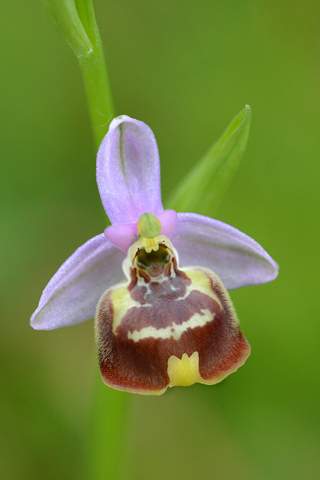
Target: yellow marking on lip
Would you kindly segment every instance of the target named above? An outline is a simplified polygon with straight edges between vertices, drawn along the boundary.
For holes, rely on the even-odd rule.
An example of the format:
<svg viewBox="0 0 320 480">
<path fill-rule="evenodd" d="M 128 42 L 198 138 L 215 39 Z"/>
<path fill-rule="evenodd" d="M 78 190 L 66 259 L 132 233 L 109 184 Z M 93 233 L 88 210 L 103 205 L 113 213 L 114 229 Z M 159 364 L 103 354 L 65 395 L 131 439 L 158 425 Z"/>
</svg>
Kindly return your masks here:
<svg viewBox="0 0 320 480">
<path fill-rule="evenodd" d="M 125 286 L 121 286 L 114 289 L 111 294 L 111 300 L 113 308 L 113 314 L 112 331 L 116 336 L 116 328 L 120 325 L 123 318 L 131 307 L 141 307 L 140 303 L 133 300 L 130 295 L 128 291 L 128 287 L 126 284 Z"/>
<path fill-rule="evenodd" d="M 217 302 L 222 309 L 221 302 L 215 292 L 213 291 L 209 277 L 202 271 L 196 268 L 191 269 L 187 268 L 186 269 L 182 269 L 187 275 L 192 282 L 191 286 L 187 287 L 187 291 L 197 290 L 202 293 L 207 295 Z"/>
<path fill-rule="evenodd" d="M 215 315 L 206 309 L 201 312 L 204 314 L 195 313 L 190 319 L 186 321 L 181 324 L 177 324 L 174 322 L 166 328 L 160 328 L 158 329 L 152 326 L 145 327 L 140 330 L 135 330 L 127 333 L 128 339 L 132 339 L 136 342 L 145 338 L 155 338 L 168 339 L 172 337 L 178 341 L 183 333 L 190 328 L 202 327 L 207 323 L 213 320 L 214 316 Z"/>
<path fill-rule="evenodd" d="M 189 357 L 185 352 L 180 359 L 175 356 L 171 356 L 168 360 L 168 364 L 167 371 L 170 381 L 169 386 L 189 386 L 195 383 L 203 381 L 199 373 L 199 355 L 197 351 Z"/>
<path fill-rule="evenodd" d="M 169 387 L 178 386 L 189 386 L 195 383 L 199 383 L 207 385 L 212 385 L 220 382 L 244 364 L 246 358 L 231 368 L 227 371 L 222 373 L 211 380 L 205 380 L 200 376 L 199 367 L 199 355 L 197 351 L 189 357 L 185 352 L 180 359 L 172 355 L 168 360 L 167 372 L 170 380 Z"/>
</svg>

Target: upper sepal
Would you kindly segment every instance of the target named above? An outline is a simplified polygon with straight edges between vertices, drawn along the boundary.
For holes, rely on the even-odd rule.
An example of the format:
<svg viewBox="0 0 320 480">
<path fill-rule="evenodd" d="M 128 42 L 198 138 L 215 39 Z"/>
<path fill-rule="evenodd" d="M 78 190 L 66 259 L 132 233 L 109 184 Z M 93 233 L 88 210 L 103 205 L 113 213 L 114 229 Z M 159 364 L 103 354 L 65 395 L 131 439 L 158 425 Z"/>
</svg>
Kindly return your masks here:
<svg viewBox="0 0 320 480">
<path fill-rule="evenodd" d="M 145 123 L 123 115 L 114 119 L 111 123 L 109 129 L 100 146 L 97 156 L 97 182 L 102 202 L 106 212 L 113 225 L 136 223 L 142 214 L 148 212 L 156 215 L 162 211 L 160 184 L 160 166 L 158 148 L 153 132 Z"/>
</svg>

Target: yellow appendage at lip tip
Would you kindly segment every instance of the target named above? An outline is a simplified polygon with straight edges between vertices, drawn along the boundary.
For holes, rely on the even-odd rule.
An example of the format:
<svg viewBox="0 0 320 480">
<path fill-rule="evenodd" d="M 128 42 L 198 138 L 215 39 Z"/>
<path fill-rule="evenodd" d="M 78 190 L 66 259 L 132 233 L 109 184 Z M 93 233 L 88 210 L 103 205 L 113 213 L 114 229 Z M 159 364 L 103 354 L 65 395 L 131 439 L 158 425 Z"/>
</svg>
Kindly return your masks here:
<svg viewBox="0 0 320 480">
<path fill-rule="evenodd" d="M 168 361 L 168 366 L 167 371 L 170 381 L 169 386 L 190 386 L 197 382 L 202 383 L 204 382 L 199 373 L 199 356 L 198 352 L 194 352 L 190 357 L 185 353 L 183 354 L 181 360 L 175 356 L 171 356 Z"/>
</svg>

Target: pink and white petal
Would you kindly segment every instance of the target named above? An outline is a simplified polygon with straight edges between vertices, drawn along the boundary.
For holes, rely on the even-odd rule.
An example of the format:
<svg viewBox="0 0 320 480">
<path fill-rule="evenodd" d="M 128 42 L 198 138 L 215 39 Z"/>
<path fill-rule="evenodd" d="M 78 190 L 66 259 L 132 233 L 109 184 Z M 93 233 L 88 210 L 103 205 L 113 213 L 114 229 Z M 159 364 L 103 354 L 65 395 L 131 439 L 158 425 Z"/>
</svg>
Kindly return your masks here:
<svg viewBox="0 0 320 480">
<path fill-rule="evenodd" d="M 97 182 L 102 202 L 106 212 L 112 224 L 117 225 L 137 222 L 142 213 L 150 212 L 156 215 L 164 210 L 161 202 L 160 179 L 160 166 L 158 148 L 153 132 L 145 123 L 123 115 L 114 119 L 111 123 L 109 129 L 100 146 L 97 157 Z"/>
<path fill-rule="evenodd" d="M 170 237 L 174 229 L 177 222 L 178 216 L 176 211 L 174 210 L 166 210 L 156 216 L 160 222 L 162 227 L 161 231 L 161 235 L 166 235 L 164 236 Z"/>
<path fill-rule="evenodd" d="M 105 236 L 111 243 L 125 252 L 129 249 L 129 248 L 135 241 L 137 239 L 138 233 L 137 223 L 130 223 L 132 224 L 114 225 L 110 226 L 105 229 L 104 234 Z"/>
<path fill-rule="evenodd" d="M 178 213 L 178 221 L 171 237 L 171 241 L 178 252 L 181 266 L 200 266 L 208 268 L 218 275 L 227 289 L 234 289 L 246 286 L 266 283 L 274 279 L 278 274 L 278 265 L 256 241 L 235 228 L 223 222 L 193 213 Z"/>
<path fill-rule="evenodd" d="M 52 278 L 44 290 L 37 308 L 31 318 L 31 325 L 34 329 L 45 330 L 50 330 L 79 323 L 94 317 L 96 307 L 101 296 L 107 288 L 125 279 L 122 270 L 122 262 L 125 257 L 123 252 L 106 240 L 104 234 L 100 234 L 87 242 L 76 250 L 64 263 Z"/>
</svg>

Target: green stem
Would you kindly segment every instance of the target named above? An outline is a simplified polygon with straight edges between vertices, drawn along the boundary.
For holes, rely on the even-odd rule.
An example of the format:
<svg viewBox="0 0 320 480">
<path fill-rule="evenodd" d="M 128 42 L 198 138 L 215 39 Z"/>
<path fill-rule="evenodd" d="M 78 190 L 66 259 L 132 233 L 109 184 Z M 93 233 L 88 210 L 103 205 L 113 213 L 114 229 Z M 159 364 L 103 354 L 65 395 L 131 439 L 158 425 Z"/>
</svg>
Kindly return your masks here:
<svg viewBox="0 0 320 480">
<path fill-rule="evenodd" d="M 100 374 L 99 372 L 96 379 L 93 401 L 92 422 L 89 451 L 89 465 L 88 480 L 119 480 L 121 476 L 121 468 L 126 435 L 126 429 L 128 417 L 129 394 L 111 389 L 103 384 Z M 108 130 L 109 124 L 114 115 L 112 98 L 102 43 L 97 25 L 91 0 L 76 0 L 77 10 L 88 37 L 94 48 L 88 55 L 78 57 L 84 81 L 95 143 L 97 149 Z"/>
<path fill-rule="evenodd" d="M 88 478 L 94 480 L 119 480 L 121 476 L 120 468 L 122 464 L 123 452 L 125 443 L 129 401 L 130 395 L 125 393 L 114 390 L 104 385 L 99 372 L 95 381 L 95 388 L 93 400 L 92 423 L 89 452 L 90 456 Z M 84 81 L 96 149 L 108 130 L 109 124 L 114 115 L 114 111 L 110 86 L 101 38 L 97 25 L 91 0 L 75 0 L 80 20 L 93 47 L 92 51 L 87 55 L 78 57 Z"/>
<path fill-rule="evenodd" d="M 114 115 L 110 89 L 104 57 L 100 52 L 92 52 L 88 57 L 81 59 L 80 64 L 86 90 L 88 106 L 89 109 L 95 142 L 96 150 L 98 148 L 104 136 L 108 130 L 109 124 Z"/>
<path fill-rule="evenodd" d="M 86 90 L 88 104 L 96 147 L 98 148 L 105 134 L 107 133 L 110 122 L 114 116 L 114 110 L 111 91 L 100 33 L 96 21 L 92 0 L 75 0 L 79 17 L 93 48 L 88 55 L 78 57 L 79 63 L 81 68 Z"/>
<path fill-rule="evenodd" d="M 129 408 L 129 402 L 130 394 L 114 390 L 104 385 L 99 374 L 96 380 L 92 424 L 92 428 L 90 438 L 90 450 L 89 477 L 90 480 L 119 480 L 123 474 L 121 468 L 123 461 L 125 443 L 126 439 Z"/>
</svg>

